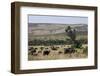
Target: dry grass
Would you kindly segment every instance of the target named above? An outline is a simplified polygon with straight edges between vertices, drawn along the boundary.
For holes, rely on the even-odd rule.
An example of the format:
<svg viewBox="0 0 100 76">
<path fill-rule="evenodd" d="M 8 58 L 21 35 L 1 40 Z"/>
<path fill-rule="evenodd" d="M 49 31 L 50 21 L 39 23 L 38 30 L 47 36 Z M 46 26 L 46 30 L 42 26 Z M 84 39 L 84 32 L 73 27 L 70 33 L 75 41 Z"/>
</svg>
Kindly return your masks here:
<svg viewBox="0 0 100 76">
<path fill-rule="evenodd" d="M 83 58 L 87 58 L 87 54 L 85 53 L 83 53 L 83 49 L 76 49 L 74 50 L 78 50 L 74 53 L 70 54 L 64 54 L 64 48 L 67 48 L 71 46 L 69 45 L 57 45 L 57 47 L 61 47 L 59 49 L 55 51 L 53 49 L 52 51 L 50 47 L 52 46 L 44 46 L 45 48 L 49 48 L 50 52 L 50 54 L 49 55 L 45 55 L 44 57 L 43 52 L 45 50 L 41 50 L 40 47 L 42 46 L 33 46 L 31 47 L 38 48 L 37 52 L 40 51 L 42 51 L 42 53 L 38 53 L 38 55 L 34 56 L 35 55 L 28 54 L 28 60 L 50 60 L 63 59 L 76 59 Z M 83 48 L 84 48 L 88 45 L 83 45 Z M 60 54 L 58 53 L 59 51 L 63 53 Z"/>
</svg>

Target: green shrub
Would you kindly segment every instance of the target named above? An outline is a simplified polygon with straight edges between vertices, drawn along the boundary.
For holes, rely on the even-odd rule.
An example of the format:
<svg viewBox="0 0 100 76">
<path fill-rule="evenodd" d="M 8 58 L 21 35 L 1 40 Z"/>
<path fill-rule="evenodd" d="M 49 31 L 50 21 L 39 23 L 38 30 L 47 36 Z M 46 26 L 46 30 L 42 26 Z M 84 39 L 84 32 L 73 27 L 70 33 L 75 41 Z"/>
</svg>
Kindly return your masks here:
<svg viewBox="0 0 100 76">
<path fill-rule="evenodd" d="M 75 48 L 81 48 L 82 47 L 82 43 L 78 40 L 77 40 L 73 42 L 72 47 Z"/>
</svg>

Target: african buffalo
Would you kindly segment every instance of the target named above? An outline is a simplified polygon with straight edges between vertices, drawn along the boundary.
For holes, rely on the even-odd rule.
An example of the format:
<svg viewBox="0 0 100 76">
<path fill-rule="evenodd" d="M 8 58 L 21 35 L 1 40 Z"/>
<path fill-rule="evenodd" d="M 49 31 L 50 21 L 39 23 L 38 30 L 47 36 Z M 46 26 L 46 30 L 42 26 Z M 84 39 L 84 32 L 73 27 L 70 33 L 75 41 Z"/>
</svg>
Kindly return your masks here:
<svg viewBox="0 0 100 76">
<path fill-rule="evenodd" d="M 36 53 L 36 49 L 32 49 L 31 51 L 31 55 L 34 55 L 32 54 Z"/>
<path fill-rule="evenodd" d="M 28 47 L 28 50 L 30 51 L 35 48 L 31 47 Z"/>
<path fill-rule="evenodd" d="M 49 55 L 50 51 L 49 50 L 46 50 L 44 51 L 43 52 L 44 57 L 45 55 Z"/>
<path fill-rule="evenodd" d="M 51 49 L 56 51 L 56 49 L 57 51 L 59 47 L 56 47 L 52 46 Z"/>
<path fill-rule="evenodd" d="M 64 54 L 68 54 L 75 53 L 75 49 L 71 48 L 64 48 Z"/>
<path fill-rule="evenodd" d="M 62 54 L 64 52 L 60 51 L 59 50 L 58 54 Z"/>
</svg>

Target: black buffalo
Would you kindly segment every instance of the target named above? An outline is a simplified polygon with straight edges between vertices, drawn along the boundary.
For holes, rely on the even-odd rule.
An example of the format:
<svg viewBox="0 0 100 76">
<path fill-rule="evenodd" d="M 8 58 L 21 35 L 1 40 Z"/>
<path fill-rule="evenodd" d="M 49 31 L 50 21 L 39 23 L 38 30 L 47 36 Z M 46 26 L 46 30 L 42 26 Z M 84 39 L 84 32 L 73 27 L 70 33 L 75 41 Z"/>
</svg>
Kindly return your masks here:
<svg viewBox="0 0 100 76">
<path fill-rule="evenodd" d="M 51 49 L 56 51 L 56 49 L 57 51 L 59 47 L 56 47 L 52 46 Z"/>
<path fill-rule="evenodd" d="M 44 57 L 45 55 L 49 55 L 50 51 L 49 50 L 46 50 L 44 51 L 43 52 Z"/>
<path fill-rule="evenodd" d="M 36 49 L 32 49 L 31 51 L 31 55 L 35 54 L 36 53 Z"/>
<path fill-rule="evenodd" d="M 58 54 L 62 54 L 64 52 L 60 51 L 59 50 Z"/>
<path fill-rule="evenodd" d="M 71 48 L 64 48 L 64 54 L 68 54 L 75 53 L 75 49 Z"/>
<path fill-rule="evenodd" d="M 35 48 L 32 47 L 29 47 L 28 50 L 30 51 Z"/>
</svg>

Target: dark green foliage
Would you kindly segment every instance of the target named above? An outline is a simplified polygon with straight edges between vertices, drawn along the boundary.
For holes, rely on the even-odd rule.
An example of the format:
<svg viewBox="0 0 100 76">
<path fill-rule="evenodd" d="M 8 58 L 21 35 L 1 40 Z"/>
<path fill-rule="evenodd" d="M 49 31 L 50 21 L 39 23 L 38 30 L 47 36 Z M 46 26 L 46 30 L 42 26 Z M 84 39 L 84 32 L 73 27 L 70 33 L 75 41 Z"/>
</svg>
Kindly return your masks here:
<svg viewBox="0 0 100 76">
<path fill-rule="evenodd" d="M 81 41 L 77 40 L 73 42 L 75 43 L 71 46 L 74 48 L 81 48 L 82 46 L 82 45 Z"/>
<path fill-rule="evenodd" d="M 65 30 L 67 34 L 73 42 L 74 40 L 75 42 L 76 36 L 76 30 L 71 28 L 69 25 L 66 30 L 65 28 Z"/>
<path fill-rule="evenodd" d="M 84 44 L 87 44 L 88 42 L 88 40 L 86 39 L 79 39 L 78 41 Z"/>
<path fill-rule="evenodd" d="M 33 40 L 28 42 L 29 45 L 46 45 L 44 46 L 53 45 L 62 45 L 67 44 L 65 45 L 69 44 L 68 45 L 72 43 L 68 40 L 56 40 L 58 39 L 54 40 L 45 40 L 39 39 L 35 39 Z"/>
<path fill-rule="evenodd" d="M 65 30 L 66 32 L 68 36 L 69 36 L 73 43 L 72 46 L 74 48 L 81 48 L 82 46 L 82 42 L 80 40 L 76 40 L 76 30 L 71 28 L 69 25 L 66 30 L 65 28 Z"/>
</svg>

